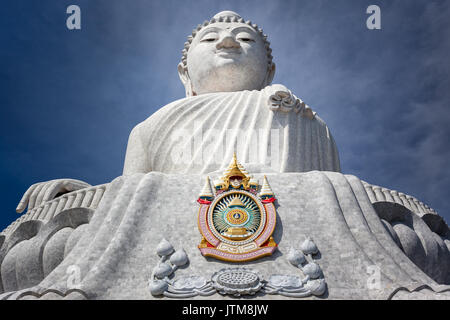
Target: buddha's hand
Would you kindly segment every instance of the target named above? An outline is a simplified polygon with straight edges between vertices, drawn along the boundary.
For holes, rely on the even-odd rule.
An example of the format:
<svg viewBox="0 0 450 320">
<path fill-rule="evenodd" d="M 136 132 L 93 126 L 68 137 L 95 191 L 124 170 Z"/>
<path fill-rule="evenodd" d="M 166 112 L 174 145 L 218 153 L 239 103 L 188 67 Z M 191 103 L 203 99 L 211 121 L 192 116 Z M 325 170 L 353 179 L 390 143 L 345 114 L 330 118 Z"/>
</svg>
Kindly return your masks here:
<svg viewBox="0 0 450 320">
<path fill-rule="evenodd" d="M 277 110 L 283 112 L 289 112 L 297 107 L 298 99 L 284 86 L 279 84 L 275 84 L 265 88 L 265 90 L 268 95 L 268 103 L 271 110 L 275 111 Z"/>
<path fill-rule="evenodd" d="M 283 85 L 279 84 L 275 84 L 268 86 L 264 89 L 268 97 L 268 104 L 270 109 L 274 111 L 278 111 L 282 112 L 287 113 L 294 111 L 298 114 L 309 119 L 313 119 L 316 113 L 311 110 L 301 99 L 296 97 L 292 92 Z"/>
<path fill-rule="evenodd" d="M 28 204 L 28 211 L 38 206 L 47 201 L 54 199 L 58 195 L 86 188 L 92 186 L 85 182 L 79 180 L 71 179 L 57 179 L 44 182 L 40 182 L 32 185 L 28 189 L 24 194 L 17 207 L 15 212 L 19 213 L 23 212 Z"/>
</svg>

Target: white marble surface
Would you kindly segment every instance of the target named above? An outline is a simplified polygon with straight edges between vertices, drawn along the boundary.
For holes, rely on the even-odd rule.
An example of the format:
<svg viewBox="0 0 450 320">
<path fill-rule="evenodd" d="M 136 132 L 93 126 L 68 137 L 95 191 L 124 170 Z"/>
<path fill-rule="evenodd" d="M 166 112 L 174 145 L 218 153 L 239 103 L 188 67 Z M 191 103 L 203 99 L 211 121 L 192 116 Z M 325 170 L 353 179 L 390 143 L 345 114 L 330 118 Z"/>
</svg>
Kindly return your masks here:
<svg viewBox="0 0 450 320">
<path fill-rule="evenodd" d="M 308 117 L 293 110 L 289 112 L 271 109 L 271 96 L 281 88 L 288 89 L 280 85 L 273 85 L 261 90 L 231 92 L 211 93 L 185 98 L 174 102 L 162 108 L 133 129 L 129 138 L 124 168 L 124 175 L 154 171 L 166 173 L 204 173 L 226 168 L 235 150 L 241 164 L 263 166 L 273 172 L 303 172 L 313 170 L 340 171 L 339 157 L 336 145 L 328 127 L 318 116 Z"/>
<path fill-rule="evenodd" d="M 201 238 L 197 225 L 198 204 L 196 200 L 205 180 L 205 175 L 184 175 L 156 173 L 140 174 L 119 177 L 111 183 L 94 215 L 62 262 L 39 285 L 2 295 L 13 299 L 32 292 L 42 294 L 52 288 L 63 295 L 70 293 L 68 268 L 75 266 L 80 270 L 80 289 L 89 299 L 154 299 L 148 288 L 148 280 L 159 259 L 156 253 L 158 245 L 164 237 L 178 250 L 183 248 L 189 257 L 189 264 L 175 272 L 175 278 L 191 275 L 201 275 L 208 277 L 221 268 L 233 266 L 246 266 L 257 270 L 266 278 L 273 274 L 301 275 L 300 271 L 288 262 L 287 257 L 291 247 L 298 249 L 307 237 L 311 237 L 321 252 L 316 261 L 322 269 L 328 290 L 322 298 L 339 299 L 387 299 L 397 292 L 420 291 L 422 287 L 431 289 L 422 293 L 426 299 L 442 295 L 435 292 L 450 290 L 450 286 L 440 286 L 411 261 L 396 244 L 373 208 L 361 181 L 356 177 L 339 173 L 314 171 L 305 173 L 266 174 L 277 200 L 277 224 L 273 238 L 280 246 L 272 256 L 245 263 L 229 263 L 202 256 L 197 247 Z M 417 230 L 423 240 L 429 254 L 433 252 L 432 248 L 439 245 L 430 231 L 422 228 Z M 23 272 L 31 279 L 40 268 L 33 264 L 25 265 L 14 274 L 19 278 Z M 380 268 L 379 287 L 370 287 L 371 268 Z M 18 247 L 8 259 L 8 263 L 19 258 L 22 247 Z M 276 299 L 287 298 L 276 295 L 257 295 L 253 298 Z M 214 294 L 210 299 L 224 299 L 220 294 Z M 8 279 L 10 289 L 15 285 L 14 279 Z M 255 174 L 261 182 L 264 174 Z"/>
</svg>

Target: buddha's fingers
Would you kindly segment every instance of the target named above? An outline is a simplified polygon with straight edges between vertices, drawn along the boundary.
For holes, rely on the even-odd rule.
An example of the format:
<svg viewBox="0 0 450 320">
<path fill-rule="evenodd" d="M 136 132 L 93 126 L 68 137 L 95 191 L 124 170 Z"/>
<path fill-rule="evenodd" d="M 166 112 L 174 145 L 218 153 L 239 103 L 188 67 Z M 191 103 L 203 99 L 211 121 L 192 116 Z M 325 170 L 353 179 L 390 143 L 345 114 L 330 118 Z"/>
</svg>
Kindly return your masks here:
<svg viewBox="0 0 450 320">
<path fill-rule="evenodd" d="M 43 188 L 42 188 L 37 196 L 36 201 L 34 205 L 36 207 L 37 207 L 42 204 L 42 203 L 46 201 L 44 198 L 44 196 L 46 193 L 46 192 L 52 184 L 52 181 L 49 181 L 44 183 Z"/>
<path fill-rule="evenodd" d="M 54 199 L 55 196 L 60 192 L 62 188 L 62 184 L 61 181 L 55 181 L 51 183 L 45 193 L 43 199 L 43 201 L 48 201 Z"/>
<path fill-rule="evenodd" d="M 80 180 L 68 179 L 60 179 L 46 182 L 42 182 L 34 184 L 30 186 L 23 196 L 18 205 L 16 209 L 16 212 L 20 213 L 24 211 L 28 204 L 28 210 L 33 209 L 41 204 L 46 201 L 52 200 L 58 193 L 65 192 L 69 192 L 78 190 L 92 186 L 91 185 Z"/>
<path fill-rule="evenodd" d="M 18 205 L 16 209 L 16 212 L 19 213 L 23 212 L 27 205 L 29 201 L 30 196 L 32 193 L 40 183 L 36 183 L 32 185 L 31 185 L 24 194 Z"/>
<path fill-rule="evenodd" d="M 40 191 L 41 191 L 45 184 L 45 181 L 44 183 L 40 183 L 35 189 L 32 193 L 29 199 L 28 206 L 28 210 L 34 209 L 36 201 Z"/>
<path fill-rule="evenodd" d="M 68 191 L 74 191 L 86 188 L 91 186 L 91 185 L 82 181 L 76 180 L 66 180 L 68 181 L 64 181 L 64 188 Z"/>
</svg>

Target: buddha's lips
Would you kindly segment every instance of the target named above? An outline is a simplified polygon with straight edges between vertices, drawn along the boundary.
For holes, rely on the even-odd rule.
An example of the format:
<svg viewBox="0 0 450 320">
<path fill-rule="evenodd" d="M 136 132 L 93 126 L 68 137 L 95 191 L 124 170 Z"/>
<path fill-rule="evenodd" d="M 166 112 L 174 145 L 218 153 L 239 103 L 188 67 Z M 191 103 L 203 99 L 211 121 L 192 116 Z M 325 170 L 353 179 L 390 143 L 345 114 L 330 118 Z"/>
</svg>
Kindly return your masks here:
<svg viewBox="0 0 450 320">
<path fill-rule="evenodd" d="M 216 55 L 221 56 L 233 56 L 241 53 L 241 50 L 237 49 L 218 49 L 220 50 L 216 50 Z"/>
</svg>

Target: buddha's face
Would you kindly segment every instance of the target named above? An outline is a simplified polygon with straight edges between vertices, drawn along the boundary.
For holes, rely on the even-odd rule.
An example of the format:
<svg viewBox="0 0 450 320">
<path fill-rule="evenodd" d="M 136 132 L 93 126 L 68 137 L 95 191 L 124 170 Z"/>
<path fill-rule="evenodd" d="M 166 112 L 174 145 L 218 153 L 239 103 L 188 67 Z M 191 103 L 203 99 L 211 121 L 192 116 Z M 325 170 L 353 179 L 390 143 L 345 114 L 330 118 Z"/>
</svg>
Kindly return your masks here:
<svg viewBox="0 0 450 320">
<path fill-rule="evenodd" d="M 189 79 L 193 95 L 215 92 L 225 92 L 247 90 L 258 90 L 271 83 L 274 67 L 269 69 L 269 60 L 264 40 L 253 28 L 244 23 L 218 22 L 204 27 L 194 38 L 187 54 L 187 75 Z"/>
</svg>

